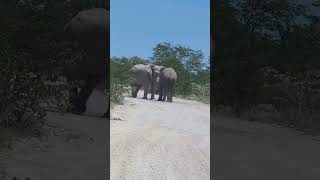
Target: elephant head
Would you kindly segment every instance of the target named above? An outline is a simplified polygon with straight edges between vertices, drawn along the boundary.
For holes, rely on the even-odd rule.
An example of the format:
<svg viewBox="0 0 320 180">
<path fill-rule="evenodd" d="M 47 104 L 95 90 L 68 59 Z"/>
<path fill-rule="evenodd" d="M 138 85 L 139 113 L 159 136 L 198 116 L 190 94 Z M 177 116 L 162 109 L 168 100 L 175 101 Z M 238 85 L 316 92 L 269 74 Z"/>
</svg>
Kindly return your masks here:
<svg viewBox="0 0 320 180">
<path fill-rule="evenodd" d="M 164 66 L 161 66 L 152 64 L 148 64 L 146 69 L 149 74 L 149 75 L 153 82 L 156 82 L 157 77 L 159 77 L 161 70 L 162 69 L 164 69 Z"/>
<path fill-rule="evenodd" d="M 85 53 L 84 57 L 79 63 L 66 66 L 64 70 L 64 74 L 69 81 L 80 80 L 85 82 L 81 88 L 81 92 L 77 94 L 73 87 L 70 93 L 75 95 L 70 98 L 70 102 L 73 107 L 73 112 L 83 113 L 86 109 L 86 103 L 94 88 L 107 86 L 107 90 L 109 90 L 109 58 L 110 54 L 109 47 L 109 11 L 102 8 L 95 8 L 93 9 L 85 10 L 80 12 L 69 21 L 64 28 L 65 31 L 72 40 L 78 43 L 80 47 Z M 109 110 L 109 104 L 108 106 L 108 112 Z"/>
</svg>

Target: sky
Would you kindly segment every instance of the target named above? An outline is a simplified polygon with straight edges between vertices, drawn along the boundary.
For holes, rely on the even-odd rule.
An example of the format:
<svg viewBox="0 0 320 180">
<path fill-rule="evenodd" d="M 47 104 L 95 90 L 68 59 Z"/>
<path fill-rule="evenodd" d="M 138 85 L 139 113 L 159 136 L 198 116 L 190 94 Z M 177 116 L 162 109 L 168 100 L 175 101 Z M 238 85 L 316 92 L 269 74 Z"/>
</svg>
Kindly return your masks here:
<svg viewBox="0 0 320 180">
<path fill-rule="evenodd" d="M 136 56 L 144 58 L 148 58 L 152 56 L 152 50 L 158 43 L 167 42 L 177 45 L 177 44 L 191 48 L 195 50 L 202 50 L 205 55 L 205 59 L 209 59 L 210 45 L 210 0 L 126 0 L 110 0 L 110 36 L 111 56 L 122 57 L 122 56 L 129 57 Z"/>
</svg>

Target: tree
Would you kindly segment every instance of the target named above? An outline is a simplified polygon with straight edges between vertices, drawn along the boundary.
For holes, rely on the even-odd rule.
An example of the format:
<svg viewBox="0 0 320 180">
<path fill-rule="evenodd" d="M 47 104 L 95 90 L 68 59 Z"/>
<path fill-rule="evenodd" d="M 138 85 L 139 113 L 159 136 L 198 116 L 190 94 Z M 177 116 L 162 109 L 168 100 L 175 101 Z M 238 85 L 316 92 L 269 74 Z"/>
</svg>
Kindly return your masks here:
<svg viewBox="0 0 320 180">
<path fill-rule="evenodd" d="M 171 67 L 175 69 L 178 75 L 177 86 L 177 93 L 182 95 L 186 95 L 191 93 L 191 82 L 196 80 L 198 74 L 202 71 L 205 66 L 203 62 L 204 58 L 203 52 L 199 50 L 194 50 L 190 48 L 179 45 L 174 45 L 167 43 L 161 43 L 157 44 L 153 51 L 153 55 L 151 58 L 151 63 L 162 65 L 167 67 Z"/>
<path fill-rule="evenodd" d="M 237 2 L 239 20 L 247 27 L 250 39 L 248 43 L 251 47 L 254 33 L 258 33 L 261 37 L 272 37 L 278 39 L 280 39 L 284 46 L 287 44 L 286 41 L 290 32 L 291 32 L 293 27 L 297 24 L 296 18 L 300 16 L 305 15 L 306 10 L 305 7 L 300 4 L 295 0 L 294 1 L 284 0 L 267 0 L 263 1 L 259 0 L 242 0 Z"/>
</svg>

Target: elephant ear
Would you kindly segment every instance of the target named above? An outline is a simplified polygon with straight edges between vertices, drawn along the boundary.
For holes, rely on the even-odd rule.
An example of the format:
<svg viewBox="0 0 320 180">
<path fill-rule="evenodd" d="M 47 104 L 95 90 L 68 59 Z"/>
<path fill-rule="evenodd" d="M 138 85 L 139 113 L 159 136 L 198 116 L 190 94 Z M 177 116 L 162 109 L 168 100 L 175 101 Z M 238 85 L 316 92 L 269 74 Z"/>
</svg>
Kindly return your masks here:
<svg viewBox="0 0 320 180">
<path fill-rule="evenodd" d="M 155 69 L 155 66 L 153 64 L 149 64 L 146 69 L 146 70 L 148 73 L 148 74 L 152 75 Z"/>
<path fill-rule="evenodd" d="M 152 82 L 154 80 L 155 76 L 155 70 L 156 66 L 152 64 L 151 64 L 147 65 L 147 66 L 146 70 L 149 76 L 149 78 Z"/>
</svg>

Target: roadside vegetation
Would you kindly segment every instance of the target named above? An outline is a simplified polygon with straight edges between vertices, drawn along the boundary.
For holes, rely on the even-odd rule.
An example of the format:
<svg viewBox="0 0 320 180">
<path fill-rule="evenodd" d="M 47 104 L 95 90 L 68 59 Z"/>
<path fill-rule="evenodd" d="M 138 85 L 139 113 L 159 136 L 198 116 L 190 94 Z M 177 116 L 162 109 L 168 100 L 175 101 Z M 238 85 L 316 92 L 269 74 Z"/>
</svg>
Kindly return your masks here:
<svg viewBox="0 0 320 180">
<path fill-rule="evenodd" d="M 214 67 L 213 84 L 213 97 L 214 108 L 218 112 L 227 111 L 240 117 L 251 120 L 279 124 L 288 127 L 292 127 L 310 134 L 316 134 L 320 132 L 320 68 L 319 64 L 320 52 L 320 18 L 311 15 L 306 7 L 287 1 L 241 1 L 234 3 L 219 0 L 215 3 L 214 16 L 215 50 L 213 56 Z"/>
<path fill-rule="evenodd" d="M 49 85 L 47 82 L 60 80 L 61 72 L 61 67 L 66 64 L 75 62 L 81 60 L 82 54 L 78 49 L 77 45 L 69 42 L 64 35 L 63 28 L 68 20 L 81 10 L 93 7 L 104 7 L 99 0 L 90 1 L 86 0 L 73 0 L 69 1 L 61 0 L 54 1 L 40 0 L 14 0 L 10 1 L 0 1 L 0 20 L 1 24 L 0 43 L 0 128 L 25 128 L 29 129 L 41 127 L 44 123 L 46 113 L 42 104 L 49 102 L 59 104 L 64 104 L 66 100 L 63 87 Z"/>
</svg>

